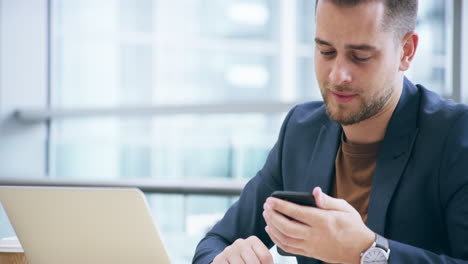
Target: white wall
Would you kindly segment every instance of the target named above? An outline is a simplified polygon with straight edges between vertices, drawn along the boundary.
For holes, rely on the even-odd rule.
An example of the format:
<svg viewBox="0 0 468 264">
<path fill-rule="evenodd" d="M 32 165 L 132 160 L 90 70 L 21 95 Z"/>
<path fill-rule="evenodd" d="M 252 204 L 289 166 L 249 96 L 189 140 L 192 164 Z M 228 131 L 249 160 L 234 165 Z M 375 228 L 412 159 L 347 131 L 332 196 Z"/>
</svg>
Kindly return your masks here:
<svg viewBox="0 0 468 264">
<path fill-rule="evenodd" d="M 0 177 L 31 176 L 40 176 L 46 174 L 46 140 L 47 128 L 45 123 L 31 124 L 20 123 L 12 117 L 14 109 L 34 107 L 47 108 L 47 103 L 48 33 L 47 0 L 0 0 Z"/>
</svg>

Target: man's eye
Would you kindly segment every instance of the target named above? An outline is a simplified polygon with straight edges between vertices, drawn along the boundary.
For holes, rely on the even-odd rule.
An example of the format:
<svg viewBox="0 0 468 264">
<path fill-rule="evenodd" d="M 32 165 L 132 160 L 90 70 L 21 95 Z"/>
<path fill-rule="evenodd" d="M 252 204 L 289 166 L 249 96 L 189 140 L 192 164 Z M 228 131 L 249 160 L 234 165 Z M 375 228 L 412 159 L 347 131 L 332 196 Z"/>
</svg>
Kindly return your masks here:
<svg viewBox="0 0 468 264">
<path fill-rule="evenodd" d="M 368 61 L 371 57 L 364 57 L 352 56 L 353 60 L 360 62 L 364 62 Z"/>
<path fill-rule="evenodd" d="M 320 51 L 321 54 L 326 56 L 330 56 L 336 53 L 334 52 L 336 51 Z"/>
</svg>

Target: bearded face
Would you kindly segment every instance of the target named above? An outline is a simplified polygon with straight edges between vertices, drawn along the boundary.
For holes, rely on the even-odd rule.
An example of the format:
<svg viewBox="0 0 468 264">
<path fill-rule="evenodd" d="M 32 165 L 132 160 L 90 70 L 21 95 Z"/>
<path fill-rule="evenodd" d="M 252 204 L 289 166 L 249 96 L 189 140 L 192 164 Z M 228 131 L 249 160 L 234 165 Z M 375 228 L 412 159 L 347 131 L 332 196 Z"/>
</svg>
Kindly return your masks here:
<svg viewBox="0 0 468 264">
<path fill-rule="evenodd" d="M 372 93 L 365 94 L 366 89 L 354 89 L 344 86 L 334 86 L 326 82 L 319 86 L 320 88 L 322 96 L 326 105 L 326 109 L 330 119 L 344 126 L 356 124 L 362 121 L 366 120 L 379 113 L 389 101 L 394 90 L 390 84 L 383 88 Z"/>
</svg>

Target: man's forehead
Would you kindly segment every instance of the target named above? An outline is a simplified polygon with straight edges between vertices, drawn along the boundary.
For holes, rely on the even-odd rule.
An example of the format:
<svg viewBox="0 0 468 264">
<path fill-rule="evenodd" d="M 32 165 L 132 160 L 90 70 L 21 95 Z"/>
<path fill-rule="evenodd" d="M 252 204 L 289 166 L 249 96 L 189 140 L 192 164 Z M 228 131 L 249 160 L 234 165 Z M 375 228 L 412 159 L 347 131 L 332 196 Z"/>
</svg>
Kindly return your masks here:
<svg viewBox="0 0 468 264">
<path fill-rule="evenodd" d="M 340 7 L 326 1 L 318 6 L 316 17 L 316 44 L 329 45 L 335 46 L 342 45 L 354 49 L 372 49 L 378 47 L 378 41 L 382 38 L 382 34 L 388 33 L 383 30 L 381 23 L 384 12 L 382 5 L 357 5 L 353 7 Z"/>
</svg>

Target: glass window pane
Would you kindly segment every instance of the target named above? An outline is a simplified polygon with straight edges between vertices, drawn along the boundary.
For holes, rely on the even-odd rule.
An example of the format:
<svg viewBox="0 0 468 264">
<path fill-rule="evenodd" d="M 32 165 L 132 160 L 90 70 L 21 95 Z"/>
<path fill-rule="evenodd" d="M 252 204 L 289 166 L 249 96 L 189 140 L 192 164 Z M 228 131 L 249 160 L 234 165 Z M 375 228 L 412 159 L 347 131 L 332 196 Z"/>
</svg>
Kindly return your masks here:
<svg viewBox="0 0 468 264">
<path fill-rule="evenodd" d="M 166 179 L 205 178 L 221 178 L 248 179 L 255 175 L 263 164 L 270 149 L 276 140 L 283 114 L 264 115 L 260 114 L 212 116 L 194 115 L 184 115 L 150 118 L 121 119 L 117 118 L 76 119 L 54 122 L 52 126 L 51 159 L 51 175 L 57 177 L 115 179 L 124 178 L 153 178 Z"/>
<path fill-rule="evenodd" d="M 170 49 L 159 49 L 156 64 L 157 69 L 154 93 L 154 103 L 164 104 L 169 103 L 198 103 L 244 101 L 258 101 L 279 100 L 280 94 L 278 84 L 278 75 L 275 70 L 278 64 L 276 57 L 244 53 L 234 53 L 204 51 L 198 52 Z"/>
<path fill-rule="evenodd" d="M 170 36 L 193 35 L 204 37 L 239 38 L 240 39 L 267 39 L 271 40 L 277 38 L 278 34 L 277 19 L 278 18 L 277 11 L 278 0 L 250 0 L 236 1 L 182 0 L 175 0 L 171 1 L 159 0 L 155 11 L 157 15 L 156 21 L 157 27 L 157 32 L 164 37 Z"/>
<path fill-rule="evenodd" d="M 416 30 L 420 38 L 418 49 L 410 70 L 408 74 L 415 82 L 419 83 L 443 96 L 448 97 L 452 96 L 453 91 L 452 87 L 448 86 L 446 78 L 450 78 L 447 75 L 447 48 L 446 46 L 448 38 L 446 14 L 446 1 L 429 0 L 419 1 L 419 15 Z"/>
<path fill-rule="evenodd" d="M 314 45 L 315 31 L 315 0 L 296 0 L 297 2 L 297 40 L 299 44 Z"/>
<path fill-rule="evenodd" d="M 151 0 L 131 1 L 127 0 L 77 1 L 54 0 L 52 7 L 52 105 L 63 107 L 98 107 L 130 104 L 173 103 L 189 103 L 246 100 L 279 100 L 278 73 L 278 56 L 274 47 L 279 33 L 279 23 L 277 11 L 278 0 L 209 1 L 203 0 L 181 0 L 173 1 Z M 251 50 L 249 43 L 254 43 L 258 48 Z"/>
</svg>

